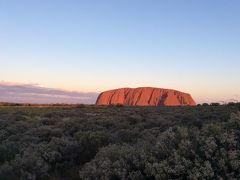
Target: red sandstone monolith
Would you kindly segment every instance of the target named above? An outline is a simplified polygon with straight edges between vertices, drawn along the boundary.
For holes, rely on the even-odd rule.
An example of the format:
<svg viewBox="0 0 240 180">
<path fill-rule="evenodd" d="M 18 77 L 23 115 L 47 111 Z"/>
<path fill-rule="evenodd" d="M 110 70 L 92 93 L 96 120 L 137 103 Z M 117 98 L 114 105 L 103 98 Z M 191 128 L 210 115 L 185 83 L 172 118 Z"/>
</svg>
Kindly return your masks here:
<svg viewBox="0 0 240 180">
<path fill-rule="evenodd" d="M 181 92 L 176 90 L 168 89 L 157 88 L 147 87 L 144 87 L 140 88 L 124 88 L 107 91 L 100 94 L 97 100 L 96 104 L 99 105 L 115 105 L 119 104 L 129 106 L 196 106 L 196 104 L 190 94 Z"/>
</svg>

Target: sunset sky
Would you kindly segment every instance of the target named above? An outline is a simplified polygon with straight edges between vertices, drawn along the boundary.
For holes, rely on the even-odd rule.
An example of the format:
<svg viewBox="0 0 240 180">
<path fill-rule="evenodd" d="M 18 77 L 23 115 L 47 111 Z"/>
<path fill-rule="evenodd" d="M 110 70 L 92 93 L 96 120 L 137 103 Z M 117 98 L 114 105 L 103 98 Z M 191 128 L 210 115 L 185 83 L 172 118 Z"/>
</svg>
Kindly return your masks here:
<svg viewBox="0 0 240 180">
<path fill-rule="evenodd" d="M 36 84 L 41 87 L 61 89 L 69 91 L 90 92 L 99 92 L 110 89 L 124 87 L 136 87 L 149 86 L 175 89 L 190 93 L 198 103 L 207 102 L 228 101 L 232 99 L 240 99 L 240 0 L 203 0 L 199 1 L 191 0 L 74 0 L 0 0 L 0 83 Z"/>
</svg>

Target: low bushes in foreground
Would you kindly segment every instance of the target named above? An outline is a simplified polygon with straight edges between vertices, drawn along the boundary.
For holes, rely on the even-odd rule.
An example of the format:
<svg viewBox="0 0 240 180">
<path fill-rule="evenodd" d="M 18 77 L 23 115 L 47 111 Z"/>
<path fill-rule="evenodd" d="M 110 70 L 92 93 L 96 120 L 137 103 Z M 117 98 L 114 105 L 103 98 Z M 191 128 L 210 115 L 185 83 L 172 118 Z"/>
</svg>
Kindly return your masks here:
<svg viewBox="0 0 240 180">
<path fill-rule="evenodd" d="M 82 108 L 76 107 L 4 107 L 0 108 L 0 179 L 120 179 L 240 179 L 240 106 L 218 106 L 180 107 L 103 107 L 87 106 Z"/>
</svg>

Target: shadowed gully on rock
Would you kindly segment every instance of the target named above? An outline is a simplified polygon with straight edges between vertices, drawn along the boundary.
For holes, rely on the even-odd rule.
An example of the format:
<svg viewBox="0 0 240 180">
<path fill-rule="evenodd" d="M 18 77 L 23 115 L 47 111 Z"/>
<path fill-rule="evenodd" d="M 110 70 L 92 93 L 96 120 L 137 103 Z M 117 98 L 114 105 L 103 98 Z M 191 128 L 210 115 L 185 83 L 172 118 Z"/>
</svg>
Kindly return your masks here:
<svg viewBox="0 0 240 180">
<path fill-rule="evenodd" d="M 115 105 L 119 104 L 129 106 L 195 106 L 196 104 L 190 94 L 185 93 L 175 90 L 158 88 L 146 87 L 143 87 L 139 88 L 124 88 L 107 91 L 100 94 L 96 102 L 97 105 Z"/>
</svg>

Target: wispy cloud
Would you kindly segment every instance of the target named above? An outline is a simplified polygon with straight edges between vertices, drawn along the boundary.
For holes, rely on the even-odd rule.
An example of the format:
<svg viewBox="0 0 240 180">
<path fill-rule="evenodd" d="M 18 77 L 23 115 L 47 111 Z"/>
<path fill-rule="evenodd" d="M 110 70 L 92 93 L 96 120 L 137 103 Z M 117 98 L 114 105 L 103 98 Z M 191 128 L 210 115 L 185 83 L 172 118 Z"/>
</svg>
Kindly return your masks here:
<svg viewBox="0 0 240 180">
<path fill-rule="evenodd" d="M 74 104 L 78 103 L 91 104 L 95 103 L 96 99 L 97 99 L 98 93 L 93 92 L 89 92 L 87 93 L 83 92 L 67 91 L 58 89 L 48 88 L 35 84 L 23 84 L 4 82 L 0 82 L 0 101 L 3 102 L 29 103 L 69 103 Z"/>
</svg>

